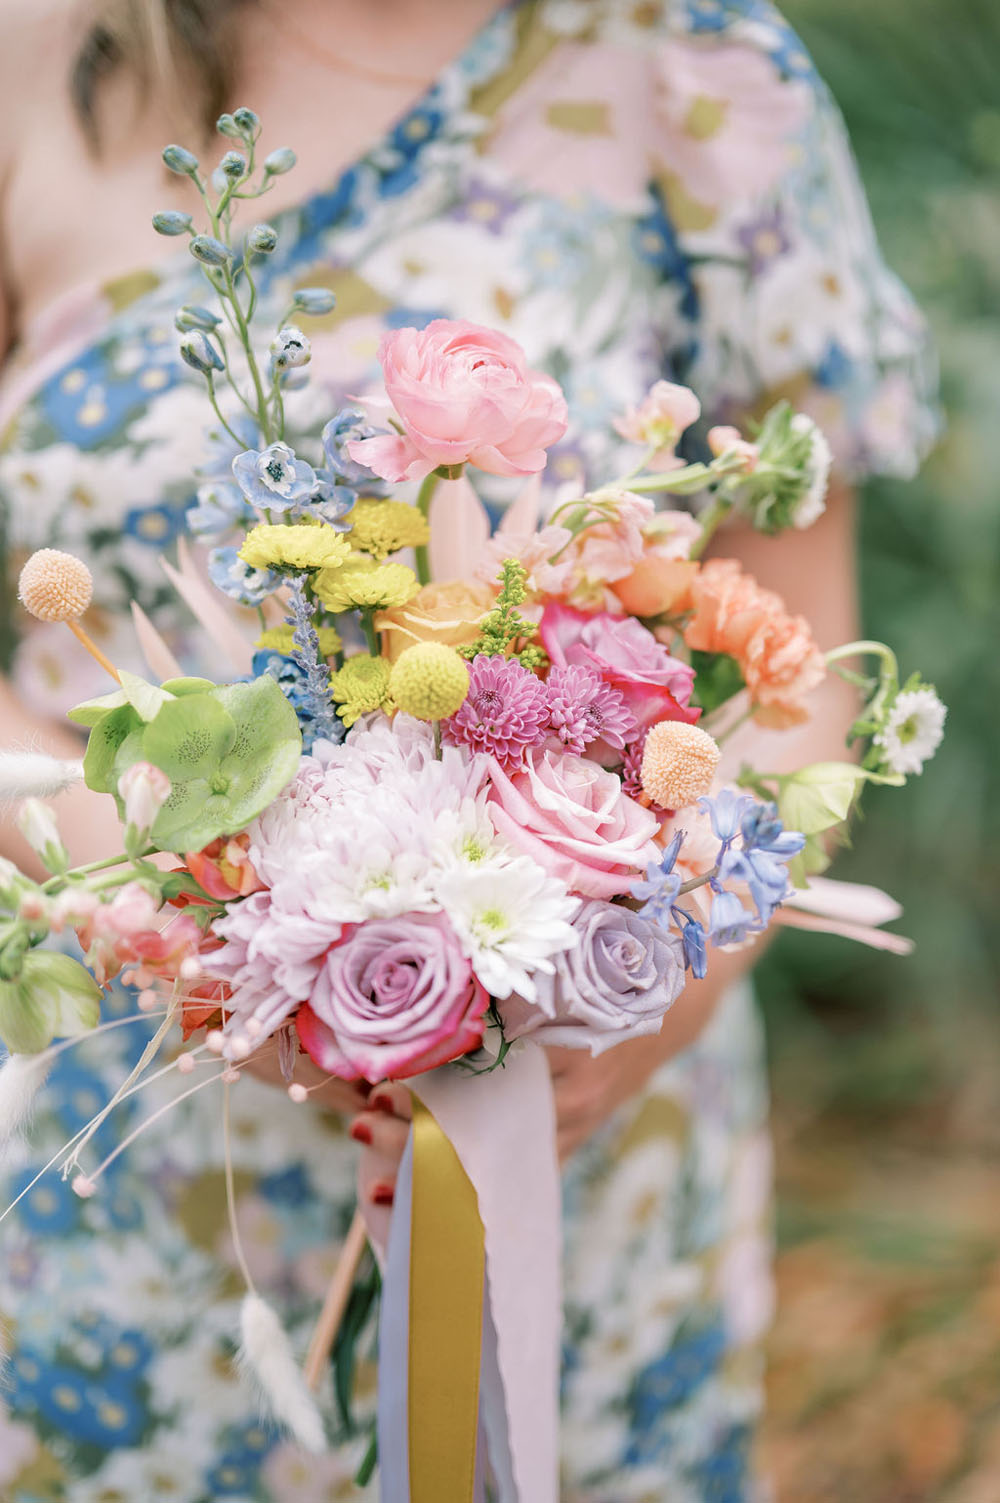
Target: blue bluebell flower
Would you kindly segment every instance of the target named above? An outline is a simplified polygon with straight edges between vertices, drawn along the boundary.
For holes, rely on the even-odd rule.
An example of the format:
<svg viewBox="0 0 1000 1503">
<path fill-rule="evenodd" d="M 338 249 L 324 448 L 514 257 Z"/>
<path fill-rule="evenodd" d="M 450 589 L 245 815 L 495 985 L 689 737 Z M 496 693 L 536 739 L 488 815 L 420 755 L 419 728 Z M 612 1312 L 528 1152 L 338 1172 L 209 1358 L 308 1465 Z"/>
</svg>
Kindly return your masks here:
<svg viewBox="0 0 1000 1503">
<path fill-rule="evenodd" d="M 645 900 L 644 905 L 639 911 L 641 916 L 666 927 L 669 922 L 671 910 L 681 885 L 681 877 L 673 870 L 684 838 L 684 832 L 678 830 L 658 863 L 650 863 L 647 868 L 646 879 L 633 882 L 631 892 L 635 898 Z"/>
<path fill-rule="evenodd" d="M 787 871 L 781 860 L 764 851 L 732 847 L 724 855 L 720 864 L 720 879 L 724 882 L 736 882 L 746 886 L 754 903 L 762 926 L 766 926 L 789 890 L 789 880 Z"/>
<path fill-rule="evenodd" d="M 706 932 L 703 925 L 684 910 L 680 909 L 675 906 L 671 914 L 681 926 L 681 938 L 685 965 L 696 979 L 703 979 L 707 972 Z"/>
<path fill-rule="evenodd" d="M 208 570 L 212 582 L 227 595 L 243 604 L 254 606 L 260 604 L 277 589 L 281 582 L 280 576 L 273 570 L 251 568 L 240 559 L 235 545 L 213 549 L 209 555 Z"/>
<path fill-rule="evenodd" d="M 701 797 L 698 801 L 698 808 L 704 813 L 708 814 L 714 835 L 726 846 L 734 840 L 740 831 L 742 819 L 754 803 L 752 796 L 724 787 L 718 795 Z"/>
<path fill-rule="evenodd" d="M 711 908 L 708 933 L 714 945 L 719 946 L 742 943 L 749 933 L 760 928 L 757 915 L 745 908 L 736 894 L 722 889 L 714 895 Z"/>
<path fill-rule="evenodd" d="M 251 449 L 239 455 L 233 460 L 232 469 L 238 485 L 251 504 L 262 509 L 286 511 L 297 502 L 306 500 L 312 493 L 316 484 L 316 476 L 311 466 L 297 458 L 293 450 L 285 443 L 277 442 L 260 451 Z"/>
</svg>

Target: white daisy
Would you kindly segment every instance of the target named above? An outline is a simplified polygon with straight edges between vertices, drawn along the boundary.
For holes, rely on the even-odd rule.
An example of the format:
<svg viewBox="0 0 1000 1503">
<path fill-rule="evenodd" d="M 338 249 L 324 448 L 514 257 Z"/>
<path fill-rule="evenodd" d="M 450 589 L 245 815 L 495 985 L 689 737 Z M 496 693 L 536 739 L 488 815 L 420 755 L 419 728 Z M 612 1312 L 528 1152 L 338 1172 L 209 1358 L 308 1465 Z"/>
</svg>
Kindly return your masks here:
<svg viewBox="0 0 1000 1503">
<path fill-rule="evenodd" d="M 437 879 L 436 894 L 481 982 L 494 997 L 505 998 L 515 990 L 531 1002 L 537 993 L 532 971 L 553 972 L 551 957 L 577 943 L 577 934 L 569 922 L 579 907 L 580 900 L 569 895 L 564 885 L 528 858 L 518 858 L 503 866 L 459 867 Z"/>
<path fill-rule="evenodd" d="M 924 763 L 934 755 L 943 738 L 947 709 L 931 687 L 924 686 L 913 690 L 904 690 L 897 695 L 882 729 L 873 737 L 874 743 L 882 748 L 885 763 L 891 773 L 898 776 L 916 775 L 922 771 Z"/>
<path fill-rule="evenodd" d="M 826 509 L 826 499 L 832 462 L 832 453 L 825 435 L 809 416 L 799 412 L 792 420 L 792 429 L 797 433 L 808 433 L 811 440 L 811 450 L 805 466 L 805 489 L 793 512 L 792 523 L 795 528 L 802 530 L 812 525 Z"/>
</svg>

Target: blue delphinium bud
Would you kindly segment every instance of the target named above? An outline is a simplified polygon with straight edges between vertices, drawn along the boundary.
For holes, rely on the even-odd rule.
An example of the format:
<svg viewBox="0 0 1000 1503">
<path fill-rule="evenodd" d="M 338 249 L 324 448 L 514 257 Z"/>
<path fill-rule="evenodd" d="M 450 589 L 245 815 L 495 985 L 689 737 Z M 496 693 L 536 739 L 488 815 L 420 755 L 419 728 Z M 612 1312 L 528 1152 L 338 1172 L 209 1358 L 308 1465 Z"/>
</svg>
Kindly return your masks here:
<svg viewBox="0 0 1000 1503">
<path fill-rule="evenodd" d="M 217 267 L 224 266 L 231 258 L 232 253 L 221 241 L 211 236 L 201 234 L 195 236 L 190 243 L 189 249 L 196 259 L 207 265 Z"/>
<path fill-rule="evenodd" d="M 277 369 L 294 369 L 308 364 L 311 358 L 311 347 L 308 339 L 296 326 L 288 325 L 279 330 L 270 345 L 270 352 Z"/>
<path fill-rule="evenodd" d="M 184 212 L 172 210 L 159 211 L 153 215 L 152 224 L 155 231 L 163 236 L 177 236 L 191 232 L 193 228 L 192 216 Z"/>
<path fill-rule="evenodd" d="M 264 159 L 264 170 L 266 175 L 281 175 L 291 170 L 296 164 L 297 158 L 295 153 L 291 148 L 283 147 L 274 150 Z"/>
<path fill-rule="evenodd" d="M 219 133 L 232 139 L 242 139 L 243 134 L 233 114 L 223 113 L 216 122 L 216 128 Z"/>
<path fill-rule="evenodd" d="M 255 136 L 260 128 L 260 119 L 254 111 L 246 107 L 239 107 L 233 113 L 232 117 L 240 132 L 246 136 Z"/>
<path fill-rule="evenodd" d="M 176 311 L 174 321 L 175 328 L 181 333 L 185 333 L 193 329 L 199 329 L 210 332 L 221 324 L 222 320 L 220 316 L 209 310 L 197 305 L 184 305 Z"/>
<path fill-rule="evenodd" d="M 182 358 L 190 367 L 203 374 L 223 370 L 224 366 L 220 353 L 202 330 L 194 330 L 182 339 L 180 345 L 180 353 Z"/>
<path fill-rule="evenodd" d="M 192 175 L 198 170 L 198 160 L 191 152 L 180 146 L 172 144 L 163 149 L 162 158 L 168 169 L 180 175 Z"/>
<path fill-rule="evenodd" d="M 260 223 L 253 226 L 247 234 L 247 246 L 249 251 L 261 254 L 270 254 L 276 247 L 278 239 L 277 233 L 271 225 L 264 223 Z"/>
<path fill-rule="evenodd" d="M 247 160 L 241 153 L 234 151 L 227 151 L 219 163 L 220 169 L 227 179 L 237 181 L 245 175 L 247 170 Z"/>
<path fill-rule="evenodd" d="M 312 316 L 322 316 L 331 313 L 336 305 L 336 298 L 333 292 L 324 288 L 302 288 L 295 292 L 292 303 L 294 309 Z"/>
</svg>

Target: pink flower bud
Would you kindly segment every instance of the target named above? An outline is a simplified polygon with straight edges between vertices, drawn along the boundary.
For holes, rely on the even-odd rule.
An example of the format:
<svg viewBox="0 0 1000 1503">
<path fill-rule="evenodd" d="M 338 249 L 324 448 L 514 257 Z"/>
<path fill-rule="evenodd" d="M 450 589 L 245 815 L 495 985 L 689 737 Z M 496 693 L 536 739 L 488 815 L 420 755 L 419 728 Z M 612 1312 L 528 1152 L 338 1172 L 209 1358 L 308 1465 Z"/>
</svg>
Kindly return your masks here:
<svg viewBox="0 0 1000 1503">
<path fill-rule="evenodd" d="M 657 381 L 638 407 L 631 409 L 621 418 L 615 420 L 614 425 L 620 435 L 633 442 L 654 446 L 661 450 L 672 451 L 685 430 L 698 419 L 701 409 L 699 400 L 690 389 L 670 382 Z"/>
<path fill-rule="evenodd" d="M 140 761 L 129 767 L 120 777 L 118 783 L 118 792 L 125 805 L 125 823 L 141 830 L 149 830 L 171 792 L 171 781 L 160 769 L 148 762 Z"/>
<path fill-rule="evenodd" d="M 707 443 L 713 455 L 717 458 L 726 453 L 742 458 L 744 471 L 749 474 L 754 470 L 759 459 L 759 449 L 757 445 L 745 439 L 737 428 L 725 425 L 721 425 L 711 428 L 707 435 Z"/>
</svg>

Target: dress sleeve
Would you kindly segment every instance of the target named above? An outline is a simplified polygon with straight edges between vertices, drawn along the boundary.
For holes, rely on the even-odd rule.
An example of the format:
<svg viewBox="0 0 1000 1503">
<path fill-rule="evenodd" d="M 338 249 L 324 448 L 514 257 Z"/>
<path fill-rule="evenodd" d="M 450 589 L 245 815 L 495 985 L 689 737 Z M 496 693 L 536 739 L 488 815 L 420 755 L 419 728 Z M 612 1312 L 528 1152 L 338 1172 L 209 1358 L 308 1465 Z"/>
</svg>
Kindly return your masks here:
<svg viewBox="0 0 1000 1503">
<path fill-rule="evenodd" d="M 841 114 L 795 33 L 772 6 L 759 0 L 677 0 L 667 5 L 656 42 L 647 54 L 654 70 L 649 127 L 653 210 L 638 232 L 668 250 L 658 328 L 668 373 L 696 389 L 712 422 L 762 411 L 781 395 L 810 411 L 829 436 L 842 474 L 857 479 L 877 472 L 909 477 L 937 435 L 936 368 L 924 321 L 907 290 L 883 261 Z"/>
</svg>

